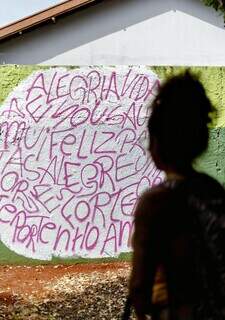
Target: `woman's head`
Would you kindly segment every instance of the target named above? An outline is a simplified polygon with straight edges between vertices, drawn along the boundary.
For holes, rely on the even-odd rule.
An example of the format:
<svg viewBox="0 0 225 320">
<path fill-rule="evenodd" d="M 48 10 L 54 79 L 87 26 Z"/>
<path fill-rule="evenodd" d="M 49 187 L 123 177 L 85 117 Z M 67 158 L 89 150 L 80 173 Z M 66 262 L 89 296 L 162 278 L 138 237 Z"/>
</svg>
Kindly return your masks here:
<svg viewBox="0 0 225 320">
<path fill-rule="evenodd" d="M 150 137 L 150 151 L 154 161 L 159 169 L 167 171 L 169 169 L 178 172 L 182 172 L 191 167 L 193 160 L 201 154 L 207 148 L 209 135 L 208 130 L 208 125 L 210 121 L 209 113 L 213 112 L 214 110 L 208 98 L 202 85 L 197 78 L 187 71 L 185 73 L 171 78 L 162 85 L 152 105 L 152 112 L 149 119 L 148 126 Z"/>
</svg>

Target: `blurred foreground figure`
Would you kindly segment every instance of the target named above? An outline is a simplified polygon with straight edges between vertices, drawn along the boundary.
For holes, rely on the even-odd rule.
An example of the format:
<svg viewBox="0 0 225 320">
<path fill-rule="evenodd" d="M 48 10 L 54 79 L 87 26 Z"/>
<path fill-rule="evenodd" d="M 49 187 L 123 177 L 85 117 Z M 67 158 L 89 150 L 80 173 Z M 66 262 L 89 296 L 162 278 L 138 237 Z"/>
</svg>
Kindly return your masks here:
<svg viewBox="0 0 225 320">
<path fill-rule="evenodd" d="M 157 167 L 166 172 L 166 181 L 143 194 L 137 205 L 135 213 L 135 230 L 133 238 L 133 267 L 129 287 L 130 302 L 134 306 L 138 320 L 149 319 L 147 315 L 151 315 L 152 319 L 189 320 L 220 320 L 225 319 L 225 191 L 217 181 L 205 174 L 196 172 L 193 168 L 193 161 L 207 149 L 208 141 L 208 125 L 210 121 L 209 114 L 215 112 L 200 82 L 188 72 L 168 80 L 161 88 L 153 104 L 148 126 L 150 137 L 150 153 Z"/>
</svg>

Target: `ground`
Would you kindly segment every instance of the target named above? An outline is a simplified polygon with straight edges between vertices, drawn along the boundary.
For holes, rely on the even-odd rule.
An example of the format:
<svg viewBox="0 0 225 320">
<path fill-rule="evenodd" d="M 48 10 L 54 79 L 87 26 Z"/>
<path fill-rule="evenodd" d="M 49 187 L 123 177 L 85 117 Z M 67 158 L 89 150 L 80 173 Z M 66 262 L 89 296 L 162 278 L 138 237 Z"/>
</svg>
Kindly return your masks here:
<svg viewBox="0 0 225 320">
<path fill-rule="evenodd" d="M 115 262 L 113 263 L 66 265 L 24 266 L 0 266 L 0 281 L 1 285 L 0 294 L 0 319 L 15 320 L 65 320 L 69 319 L 78 320 L 87 320 L 91 319 L 112 320 L 120 319 L 127 293 L 127 281 L 130 270 L 130 264 L 127 262 Z"/>
<path fill-rule="evenodd" d="M 123 311 L 127 295 L 127 287 L 131 266 L 130 262 L 112 262 L 110 263 L 93 263 L 69 265 L 55 265 L 21 266 L 5 265 L 0 266 L 0 320 L 4 319 L 9 320 L 94 320 L 119 320 Z M 165 280 L 161 269 L 157 273 L 152 298 L 155 303 L 162 303 L 167 300 Z M 132 314 L 131 320 L 136 317 Z"/>
</svg>

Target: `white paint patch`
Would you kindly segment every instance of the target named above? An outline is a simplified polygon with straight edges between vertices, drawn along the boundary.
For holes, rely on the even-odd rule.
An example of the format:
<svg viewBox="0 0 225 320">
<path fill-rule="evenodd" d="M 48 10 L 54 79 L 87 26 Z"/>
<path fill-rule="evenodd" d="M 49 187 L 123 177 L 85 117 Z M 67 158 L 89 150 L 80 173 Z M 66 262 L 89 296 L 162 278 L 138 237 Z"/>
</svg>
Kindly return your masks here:
<svg viewBox="0 0 225 320">
<path fill-rule="evenodd" d="M 153 98 L 159 85 L 157 75 L 144 67 L 122 67 L 113 68 L 100 67 L 96 68 L 87 67 L 74 69 L 56 68 L 35 72 L 24 81 L 10 94 L 1 108 L 0 183 L 0 226 L 1 240 L 12 250 L 27 257 L 41 259 L 51 259 L 53 255 L 61 257 L 102 257 L 115 256 L 122 252 L 130 251 L 130 241 L 133 213 L 136 201 L 142 191 L 162 181 L 162 174 L 154 166 L 146 151 L 147 134 L 146 125 L 150 109 L 146 107 Z"/>
</svg>

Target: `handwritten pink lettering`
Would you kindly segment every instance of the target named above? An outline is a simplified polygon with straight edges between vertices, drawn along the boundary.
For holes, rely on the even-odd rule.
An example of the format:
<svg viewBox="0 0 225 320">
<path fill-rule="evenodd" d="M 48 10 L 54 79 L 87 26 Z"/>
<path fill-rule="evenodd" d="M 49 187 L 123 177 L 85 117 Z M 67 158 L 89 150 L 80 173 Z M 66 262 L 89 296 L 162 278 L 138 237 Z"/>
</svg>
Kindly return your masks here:
<svg viewBox="0 0 225 320">
<path fill-rule="evenodd" d="M 12 92 L 1 107 L 1 119 L 0 130 L 1 134 L 0 149 L 1 171 L 0 180 L 0 229 L 2 241 L 13 250 L 30 258 L 49 259 L 53 256 L 109 257 L 131 250 L 131 238 L 133 230 L 133 215 L 136 203 L 144 189 L 149 188 L 162 182 L 163 176 L 155 167 L 147 152 L 146 144 L 148 137 L 146 125 L 150 110 L 149 104 L 154 97 L 160 84 L 156 74 L 144 68 L 133 67 L 68 69 L 58 67 L 35 72 Z"/>
</svg>

